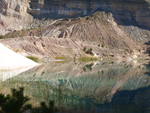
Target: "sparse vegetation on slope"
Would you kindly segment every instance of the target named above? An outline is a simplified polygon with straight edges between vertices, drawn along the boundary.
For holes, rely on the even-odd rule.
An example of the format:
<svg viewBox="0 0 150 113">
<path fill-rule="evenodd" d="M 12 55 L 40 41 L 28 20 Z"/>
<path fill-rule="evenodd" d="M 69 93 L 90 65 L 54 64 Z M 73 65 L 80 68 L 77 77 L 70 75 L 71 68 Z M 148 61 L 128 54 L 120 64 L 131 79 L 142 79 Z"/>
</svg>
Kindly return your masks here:
<svg viewBox="0 0 150 113">
<path fill-rule="evenodd" d="M 67 60 L 67 58 L 65 57 L 55 57 L 55 59 L 60 60 Z"/>
<path fill-rule="evenodd" d="M 40 60 L 36 57 L 32 56 L 27 56 L 27 58 L 36 62 L 38 62 Z"/>
</svg>

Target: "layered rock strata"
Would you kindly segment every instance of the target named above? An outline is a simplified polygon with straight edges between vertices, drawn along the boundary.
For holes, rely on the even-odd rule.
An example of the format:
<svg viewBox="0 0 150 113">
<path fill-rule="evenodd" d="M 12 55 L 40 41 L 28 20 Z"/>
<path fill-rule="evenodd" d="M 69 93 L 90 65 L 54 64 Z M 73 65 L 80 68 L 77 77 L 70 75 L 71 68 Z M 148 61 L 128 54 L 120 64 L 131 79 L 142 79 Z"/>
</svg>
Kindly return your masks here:
<svg viewBox="0 0 150 113">
<path fill-rule="evenodd" d="M 82 47 L 86 46 L 95 48 L 91 44 L 106 48 L 113 49 L 120 49 L 126 53 L 134 53 L 134 51 L 142 51 L 141 45 L 149 41 L 150 32 L 149 31 L 149 0 L 138 0 L 140 1 L 130 0 L 127 1 L 123 0 L 112 0 L 114 1 L 106 0 L 99 0 L 101 1 L 95 0 L 94 1 L 86 0 L 82 1 L 78 0 L 74 1 L 70 0 L 32 0 L 28 1 L 24 0 L 12 0 L 14 1 L 6 0 L 2 0 L 0 3 L 0 24 L 1 34 L 7 34 L 3 37 L 7 38 L 33 36 L 49 38 L 62 38 L 67 42 L 64 38 L 68 38 L 72 41 L 76 41 L 82 43 L 84 43 Z M 48 19 L 56 19 L 59 18 L 64 18 L 60 20 L 56 20 L 51 23 Z M 68 18 L 72 18 L 75 17 L 75 19 L 65 19 Z M 67 56 L 62 54 L 59 56 Z M 21 31 L 16 31 L 17 30 L 23 30 Z M 88 17 L 87 15 L 92 15 Z M 80 16 L 85 16 L 81 18 Z M 9 34 L 6 33 L 10 32 Z M 108 53 L 111 54 L 111 52 Z"/>
</svg>

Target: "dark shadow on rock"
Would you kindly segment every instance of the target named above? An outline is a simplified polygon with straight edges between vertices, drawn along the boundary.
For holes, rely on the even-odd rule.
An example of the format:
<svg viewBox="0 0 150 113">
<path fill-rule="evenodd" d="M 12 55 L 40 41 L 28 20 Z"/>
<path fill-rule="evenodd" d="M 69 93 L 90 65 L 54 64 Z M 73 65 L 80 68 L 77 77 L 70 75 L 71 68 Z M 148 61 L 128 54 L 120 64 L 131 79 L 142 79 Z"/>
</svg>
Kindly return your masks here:
<svg viewBox="0 0 150 113">
<path fill-rule="evenodd" d="M 150 76 L 150 72 L 145 72 L 144 74 L 148 75 L 149 76 Z"/>
<path fill-rule="evenodd" d="M 100 7 L 100 8 L 94 11 L 94 12 L 101 11 L 102 11 L 108 14 L 109 16 L 109 13 L 112 13 L 112 15 L 114 19 L 114 20 L 118 25 L 127 26 L 134 26 L 142 29 L 146 29 L 150 30 L 150 25 L 147 25 L 150 23 L 146 21 L 148 20 L 146 19 L 150 18 L 149 11 L 150 13 L 149 4 L 144 0 L 137 0 L 139 1 L 131 0 L 126 1 L 124 0 L 113 0 L 113 2 L 111 2 L 108 0 L 109 1 L 108 3 L 106 2 L 109 5 L 105 7 Z M 136 17 L 137 15 L 137 12 L 141 14 L 139 14 L 138 13 L 139 17 Z M 132 28 L 130 32 L 134 31 L 133 30 Z M 143 14 L 147 14 L 145 15 L 143 17 Z M 134 10 L 133 8 L 134 5 Z M 114 9 L 117 8 L 119 9 Z M 136 19 L 139 18 L 141 19 Z M 105 5 L 104 3 L 103 5 Z"/>
<path fill-rule="evenodd" d="M 146 55 L 150 56 L 150 41 L 148 41 L 144 43 L 145 49 L 145 50 L 144 54 L 148 54 Z M 149 58 L 145 59 L 148 60 L 149 60 Z M 143 50 L 144 50 L 144 49 L 143 48 Z"/>
<path fill-rule="evenodd" d="M 108 13 L 112 13 L 113 16 L 115 21 L 118 25 L 129 26 L 134 26 L 138 27 L 142 29 L 146 29 L 150 30 L 150 25 L 147 25 L 150 23 L 147 21 L 150 17 L 149 14 L 150 10 L 149 7 L 149 3 L 144 0 L 113 0 L 113 3 L 112 0 L 81 0 L 83 1 L 79 0 L 74 1 L 70 0 L 61 1 L 44 0 L 44 4 L 41 7 L 37 3 L 37 7 L 35 4 L 35 1 L 31 1 L 30 7 L 34 9 L 39 8 L 39 6 L 43 12 L 42 12 L 38 14 L 32 15 L 36 18 L 41 19 L 45 18 L 46 19 L 50 18 L 51 19 L 70 18 L 74 18 L 87 16 L 92 14 L 98 11 L 103 11 L 108 14 Z M 86 8 L 78 7 L 76 7 L 80 4 L 82 5 Z M 139 16 L 138 19 L 137 21 L 137 12 Z"/>
<path fill-rule="evenodd" d="M 145 65 L 147 69 L 148 70 L 150 70 L 150 62 L 146 64 Z M 147 72 L 143 73 L 147 75 L 150 76 L 150 71 L 145 71 Z"/>
<path fill-rule="evenodd" d="M 150 41 L 146 42 L 143 44 L 147 45 L 150 45 Z"/>
<path fill-rule="evenodd" d="M 95 107 L 100 108 L 102 109 L 98 112 L 100 112 L 104 111 L 104 113 L 133 113 L 149 113 L 150 111 L 150 100 L 149 102 L 150 98 L 150 86 L 148 86 L 148 87 L 136 89 L 137 90 L 128 90 L 118 91 L 114 94 L 110 103 L 106 103 L 99 105 L 95 105 Z"/>
</svg>

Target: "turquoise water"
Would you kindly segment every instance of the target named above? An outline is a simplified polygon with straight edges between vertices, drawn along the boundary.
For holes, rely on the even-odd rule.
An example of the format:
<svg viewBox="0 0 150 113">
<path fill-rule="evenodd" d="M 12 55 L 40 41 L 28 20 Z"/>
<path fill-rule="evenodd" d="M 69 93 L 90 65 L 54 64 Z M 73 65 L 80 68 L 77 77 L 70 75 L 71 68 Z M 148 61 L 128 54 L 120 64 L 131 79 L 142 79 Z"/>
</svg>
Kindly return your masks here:
<svg viewBox="0 0 150 113">
<path fill-rule="evenodd" d="M 51 63 L 48 65 L 42 65 L 28 70 L 15 75 L 8 79 L 1 80 L 0 85 L 0 93 L 4 93 L 6 94 L 10 93 L 10 88 L 17 88 L 24 85 L 25 91 L 25 95 L 28 95 L 30 98 L 30 102 L 34 106 L 38 106 L 42 100 L 46 102 L 47 104 L 49 100 L 54 100 L 57 107 L 58 105 L 59 110 L 63 112 L 84 113 L 95 111 L 95 113 L 150 113 L 150 75 L 149 64 L 132 64 L 122 63 L 118 64 L 113 62 L 109 63 L 100 62 L 94 63 L 69 62 L 68 62 L 64 63 Z"/>
</svg>

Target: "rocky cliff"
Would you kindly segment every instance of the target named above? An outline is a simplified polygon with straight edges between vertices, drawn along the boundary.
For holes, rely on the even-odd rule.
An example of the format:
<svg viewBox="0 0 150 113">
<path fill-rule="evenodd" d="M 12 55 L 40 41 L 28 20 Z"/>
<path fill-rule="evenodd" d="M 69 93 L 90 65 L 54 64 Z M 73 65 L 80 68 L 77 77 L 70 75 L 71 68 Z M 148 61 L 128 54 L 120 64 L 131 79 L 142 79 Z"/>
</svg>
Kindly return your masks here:
<svg viewBox="0 0 150 113">
<path fill-rule="evenodd" d="M 17 17 L 15 18 L 20 19 L 24 18 L 23 20 L 27 20 L 23 16 L 22 18 L 23 13 L 27 13 L 30 14 L 36 18 L 42 19 L 46 18 L 50 18 L 57 19 L 55 18 L 77 17 L 89 15 L 96 11 L 104 11 L 107 13 L 109 12 L 113 14 L 113 16 L 117 22 L 118 24 L 129 25 L 134 25 L 132 26 L 138 25 L 138 27 L 146 28 L 150 28 L 149 20 L 150 16 L 149 15 L 149 0 L 137 0 L 139 1 L 133 0 L 85 0 L 1 0 L 0 3 L 0 13 L 7 16 Z"/>
<path fill-rule="evenodd" d="M 113 53 L 113 48 L 116 51 L 121 51 L 127 54 L 135 53 L 134 51 L 140 52 L 143 50 L 147 50 L 143 46 L 144 43 L 149 41 L 150 31 L 149 33 L 150 27 L 150 13 L 149 15 L 150 9 L 149 10 L 150 0 L 112 0 L 78 0 L 28 0 L 2 0 L 0 3 L 0 34 L 7 34 L 3 37 L 7 38 L 18 37 L 23 37 L 30 36 L 30 39 L 34 40 L 34 36 L 40 37 L 39 42 L 40 40 L 41 45 L 46 38 L 55 38 L 59 41 L 63 40 L 66 41 L 63 46 L 64 49 L 68 48 L 66 44 L 68 39 L 71 41 L 73 41 L 79 45 L 81 45 L 76 48 L 82 51 L 84 46 L 88 47 L 88 48 L 92 47 L 95 53 L 101 53 L 102 50 L 109 54 Z M 67 57 L 77 55 L 73 50 L 71 54 L 65 54 L 60 50 L 58 55 Z M 15 47 L 7 40 L 3 40 L 2 42 L 9 45 L 13 48 L 17 48 Z M 20 41 L 13 43 L 19 43 L 18 47 L 23 47 L 20 42 L 23 39 L 17 39 Z M 32 45 L 38 50 L 37 42 L 33 42 Z M 46 43 L 44 48 L 48 47 L 51 43 Z M 72 49 L 75 47 L 73 45 L 69 45 L 68 47 Z M 33 50 L 28 47 L 28 50 L 26 47 L 25 51 Z M 103 48 L 98 49 L 98 45 Z M 61 46 L 61 43 L 55 45 Z M 57 54 L 52 54 L 50 55 L 54 56 Z M 37 52 L 32 52 L 37 55 Z M 82 55 L 77 56 L 84 56 L 84 54 L 80 54 Z M 54 20 L 58 18 L 60 20 Z M 25 44 L 27 42 L 21 42 Z M 44 39 L 42 40 L 42 36 Z"/>
</svg>

